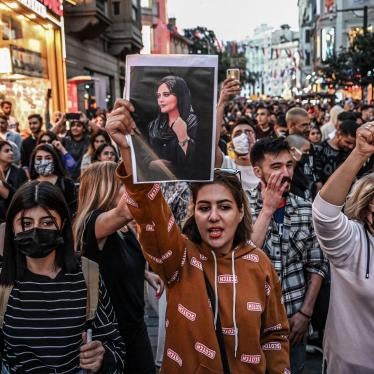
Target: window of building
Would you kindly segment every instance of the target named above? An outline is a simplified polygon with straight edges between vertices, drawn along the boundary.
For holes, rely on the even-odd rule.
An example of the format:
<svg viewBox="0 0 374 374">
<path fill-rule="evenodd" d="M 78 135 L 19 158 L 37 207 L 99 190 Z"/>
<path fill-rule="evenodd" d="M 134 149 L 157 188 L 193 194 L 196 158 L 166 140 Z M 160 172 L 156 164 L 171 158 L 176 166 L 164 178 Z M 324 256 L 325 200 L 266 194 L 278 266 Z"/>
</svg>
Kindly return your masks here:
<svg viewBox="0 0 374 374">
<path fill-rule="evenodd" d="M 151 8 L 152 4 L 151 5 L 152 1 L 150 0 L 141 0 L 141 7 L 147 8 Z"/>
<path fill-rule="evenodd" d="M 305 51 L 305 66 L 310 66 L 310 59 L 311 55 L 309 51 Z"/>
<path fill-rule="evenodd" d="M 118 1 L 113 1 L 112 3 L 113 11 L 113 15 L 116 16 L 120 15 L 120 2 Z"/>
<path fill-rule="evenodd" d="M 134 6 L 132 6 L 132 20 L 133 22 L 137 22 L 138 18 L 138 8 Z"/>
<path fill-rule="evenodd" d="M 310 43 L 310 36 L 311 38 L 310 34 L 311 34 L 309 29 L 308 29 L 306 30 L 305 31 L 305 43 Z"/>
</svg>

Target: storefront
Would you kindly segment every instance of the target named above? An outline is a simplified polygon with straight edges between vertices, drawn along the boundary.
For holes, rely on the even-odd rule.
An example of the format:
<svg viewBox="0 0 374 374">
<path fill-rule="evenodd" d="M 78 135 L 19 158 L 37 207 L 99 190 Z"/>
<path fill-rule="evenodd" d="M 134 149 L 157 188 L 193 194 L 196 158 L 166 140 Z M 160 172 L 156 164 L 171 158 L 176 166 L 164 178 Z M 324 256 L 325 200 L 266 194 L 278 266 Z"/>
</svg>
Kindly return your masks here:
<svg viewBox="0 0 374 374">
<path fill-rule="evenodd" d="M 13 102 L 13 116 L 19 121 L 21 129 L 27 127 L 27 116 L 32 113 L 38 113 L 48 120 L 52 112 L 58 110 L 65 111 L 67 102 L 63 19 L 62 0 L 0 0 L 0 101 L 5 99 Z"/>
</svg>

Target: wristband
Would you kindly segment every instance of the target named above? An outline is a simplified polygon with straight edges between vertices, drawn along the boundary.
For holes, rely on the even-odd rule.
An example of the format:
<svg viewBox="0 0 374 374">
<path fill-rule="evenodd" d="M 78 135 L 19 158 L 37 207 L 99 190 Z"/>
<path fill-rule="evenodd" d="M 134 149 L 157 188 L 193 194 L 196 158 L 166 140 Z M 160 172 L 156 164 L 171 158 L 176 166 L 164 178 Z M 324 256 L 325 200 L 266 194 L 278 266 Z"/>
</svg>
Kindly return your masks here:
<svg viewBox="0 0 374 374">
<path fill-rule="evenodd" d="M 310 316 L 300 310 L 297 312 L 299 313 L 303 316 L 309 319 L 310 320 L 312 316 Z"/>
</svg>

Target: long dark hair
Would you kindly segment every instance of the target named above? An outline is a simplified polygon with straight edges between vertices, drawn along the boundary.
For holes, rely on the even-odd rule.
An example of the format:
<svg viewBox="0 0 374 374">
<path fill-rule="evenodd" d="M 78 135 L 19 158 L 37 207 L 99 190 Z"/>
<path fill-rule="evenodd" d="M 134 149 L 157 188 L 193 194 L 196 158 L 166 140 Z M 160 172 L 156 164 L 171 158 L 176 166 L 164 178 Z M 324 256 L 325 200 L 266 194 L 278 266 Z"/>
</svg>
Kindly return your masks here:
<svg viewBox="0 0 374 374">
<path fill-rule="evenodd" d="M 31 155 L 29 169 L 30 175 L 30 179 L 33 180 L 37 179 L 40 175 L 36 173 L 34 166 L 35 162 L 36 153 L 41 150 L 47 152 L 52 156 L 54 164 L 54 170 L 53 174 L 59 177 L 64 177 L 66 176 L 66 172 L 58 155 L 53 145 L 41 143 L 34 149 Z"/>
<path fill-rule="evenodd" d="M 220 184 L 229 189 L 233 196 L 238 209 L 243 209 L 243 218 L 239 224 L 235 232 L 233 244 L 234 247 L 244 244 L 250 240 L 253 229 L 252 228 L 252 219 L 248 201 L 240 181 L 236 175 L 223 169 L 215 170 L 214 175 L 214 179 L 212 182 L 200 183 L 195 183 L 191 184 L 193 209 L 196 204 L 197 196 L 200 189 L 206 185 L 213 184 Z M 192 209 L 192 213 L 187 219 L 183 227 L 183 233 L 192 241 L 201 245 L 202 239 L 195 220 L 194 213 Z"/>
<path fill-rule="evenodd" d="M 181 118 L 185 121 L 187 120 L 191 112 L 193 111 L 191 105 L 191 96 L 190 91 L 184 79 L 178 76 L 174 76 L 170 75 L 163 78 L 157 83 L 157 90 L 162 84 L 166 84 L 169 90 L 172 95 L 176 96 L 179 113 Z M 167 114 L 160 114 L 162 119 L 166 119 Z"/>
<path fill-rule="evenodd" d="M 106 130 L 102 129 L 99 129 L 96 133 L 91 135 L 90 140 L 90 144 L 86 153 L 90 155 L 91 157 L 95 152 L 95 148 L 94 144 L 97 137 L 99 136 L 103 136 L 105 140 L 105 143 L 111 144 L 111 139 L 109 135 Z"/>
<path fill-rule="evenodd" d="M 115 154 L 115 162 L 117 163 L 119 160 L 118 154 L 116 148 L 110 143 L 106 143 L 102 144 L 97 148 L 92 157 L 92 163 L 95 162 L 100 161 L 99 158 L 100 157 L 103 150 L 107 147 L 111 147 L 113 150 Z"/>
<path fill-rule="evenodd" d="M 25 255 L 21 254 L 16 248 L 14 244 L 14 238 L 13 221 L 18 213 L 38 206 L 48 211 L 54 210 L 59 214 L 63 226 L 61 230 L 64 242 L 56 248 L 55 266 L 62 268 L 64 272 L 76 272 L 79 268 L 79 264 L 74 252 L 74 246 L 71 219 L 68 206 L 63 195 L 59 188 L 48 182 L 35 181 L 28 182 L 20 187 L 16 192 L 11 202 L 7 212 L 4 246 L 3 265 L 0 275 L 0 285 L 13 285 L 15 281 L 23 279 L 24 272 L 26 268 L 26 260 Z"/>
<path fill-rule="evenodd" d="M 58 136 L 53 132 L 48 130 L 44 131 L 42 131 L 38 136 L 37 141 L 37 145 L 42 144 L 47 144 L 41 142 L 41 140 L 44 136 L 48 136 L 51 140 L 51 143 L 46 143 L 48 144 L 51 144 L 54 140 L 58 140 Z"/>
</svg>

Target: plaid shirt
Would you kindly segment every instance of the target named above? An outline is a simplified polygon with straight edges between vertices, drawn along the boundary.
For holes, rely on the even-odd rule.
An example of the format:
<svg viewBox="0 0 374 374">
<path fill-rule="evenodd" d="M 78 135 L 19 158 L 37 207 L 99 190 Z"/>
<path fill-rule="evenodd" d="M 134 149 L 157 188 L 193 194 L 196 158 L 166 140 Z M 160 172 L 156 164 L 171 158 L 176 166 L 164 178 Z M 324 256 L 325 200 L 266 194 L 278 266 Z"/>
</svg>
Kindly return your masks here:
<svg viewBox="0 0 374 374">
<path fill-rule="evenodd" d="M 278 228 L 273 216 L 268 228 L 263 248 L 272 262 L 280 278 L 286 311 L 289 318 L 298 311 L 299 311 L 303 303 L 306 292 L 308 279 L 305 272 L 316 273 L 325 278 L 328 271 L 328 263 L 321 250 L 317 241 L 312 222 L 312 209 L 311 202 L 289 192 L 286 202 L 283 226 Z M 248 191 L 248 195 L 254 221 L 256 220 L 262 208 L 262 198 L 258 187 Z"/>
</svg>

